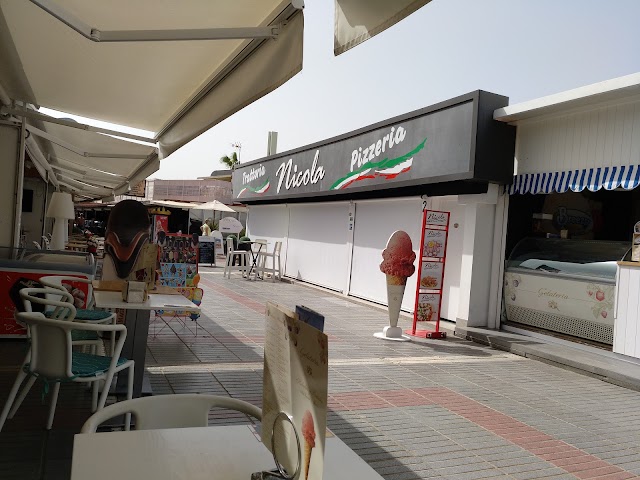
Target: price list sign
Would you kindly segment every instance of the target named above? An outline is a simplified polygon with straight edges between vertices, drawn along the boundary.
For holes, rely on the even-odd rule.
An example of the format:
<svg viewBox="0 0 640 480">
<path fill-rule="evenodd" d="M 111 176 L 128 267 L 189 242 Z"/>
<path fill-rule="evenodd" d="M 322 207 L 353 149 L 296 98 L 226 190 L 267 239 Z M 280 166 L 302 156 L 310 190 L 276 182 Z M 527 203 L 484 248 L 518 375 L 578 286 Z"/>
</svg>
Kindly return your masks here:
<svg viewBox="0 0 640 480">
<path fill-rule="evenodd" d="M 446 338 L 446 332 L 439 332 L 439 323 L 441 310 L 443 285 L 450 214 L 446 212 L 424 209 L 422 218 L 421 253 L 418 275 L 419 280 L 417 286 L 413 325 L 411 329 L 404 332 L 410 335 L 428 338 Z M 418 322 L 430 322 L 435 321 L 435 331 L 429 330 L 417 330 Z"/>
</svg>

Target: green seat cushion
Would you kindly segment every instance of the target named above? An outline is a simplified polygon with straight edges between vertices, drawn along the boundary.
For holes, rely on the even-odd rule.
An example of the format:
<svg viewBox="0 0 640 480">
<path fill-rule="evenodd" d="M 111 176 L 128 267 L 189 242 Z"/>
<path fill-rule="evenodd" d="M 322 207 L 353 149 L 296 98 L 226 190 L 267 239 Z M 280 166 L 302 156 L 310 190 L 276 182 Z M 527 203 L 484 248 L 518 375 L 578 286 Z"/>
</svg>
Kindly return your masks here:
<svg viewBox="0 0 640 480">
<path fill-rule="evenodd" d="M 75 320 L 84 321 L 96 321 L 105 320 L 111 316 L 113 313 L 101 310 L 85 309 L 77 309 L 76 312 Z M 51 319 L 55 310 L 45 311 L 45 316 Z"/>
<path fill-rule="evenodd" d="M 72 359 L 72 372 L 77 377 L 84 377 L 100 375 L 106 372 L 109 368 L 111 357 L 87 354 L 79 352 L 73 352 Z M 119 366 L 126 362 L 127 358 L 119 357 L 117 364 Z"/>
<path fill-rule="evenodd" d="M 93 321 L 104 320 L 110 317 L 113 313 L 102 310 L 86 309 L 77 309 L 75 320 Z"/>
<path fill-rule="evenodd" d="M 88 341 L 99 340 L 100 338 L 97 333 L 98 332 L 93 331 L 79 330 L 72 330 L 71 333 L 72 341 Z"/>
</svg>

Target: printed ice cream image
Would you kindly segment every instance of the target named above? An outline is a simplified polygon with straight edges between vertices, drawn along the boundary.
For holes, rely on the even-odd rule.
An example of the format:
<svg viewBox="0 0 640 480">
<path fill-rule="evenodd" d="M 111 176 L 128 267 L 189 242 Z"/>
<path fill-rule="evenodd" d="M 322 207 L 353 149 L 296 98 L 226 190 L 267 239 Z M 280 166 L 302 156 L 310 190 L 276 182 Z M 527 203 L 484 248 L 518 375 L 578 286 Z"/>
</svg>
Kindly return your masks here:
<svg viewBox="0 0 640 480">
<path fill-rule="evenodd" d="M 415 271 L 414 263 L 416 259 L 416 255 L 413 250 L 411 239 L 407 233 L 403 231 L 397 231 L 392 234 L 387 243 L 386 248 L 382 253 L 383 260 L 380 266 L 380 271 L 386 274 L 387 292 L 389 319 L 390 326 L 384 329 L 384 337 L 393 338 L 401 338 L 401 329 L 397 326 L 402 300 L 406 285 L 407 278 L 411 276 Z"/>
<path fill-rule="evenodd" d="M 312 450 L 315 446 L 315 438 L 316 436 L 314 426 L 313 416 L 308 409 L 303 416 L 302 425 L 302 434 L 304 438 L 305 446 L 304 450 L 305 480 L 307 480 L 309 475 L 309 468 Z"/>
</svg>

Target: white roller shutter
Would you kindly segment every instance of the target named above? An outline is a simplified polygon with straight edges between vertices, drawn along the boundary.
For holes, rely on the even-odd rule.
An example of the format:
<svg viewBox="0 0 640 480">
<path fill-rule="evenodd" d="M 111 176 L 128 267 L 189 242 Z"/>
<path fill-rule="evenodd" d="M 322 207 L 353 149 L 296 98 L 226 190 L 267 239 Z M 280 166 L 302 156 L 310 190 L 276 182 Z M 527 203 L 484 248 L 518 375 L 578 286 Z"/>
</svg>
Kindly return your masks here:
<svg viewBox="0 0 640 480">
<path fill-rule="evenodd" d="M 281 259 L 284 260 L 284 245 L 288 230 L 289 218 L 288 210 L 286 205 L 271 205 L 267 206 L 250 206 L 249 211 L 247 225 L 247 234 L 252 240 L 259 239 L 267 239 L 269 251 L 272 250 L 276 241 L 283 241 L 283 250 L 281 253 Z"/>
<path fill-rule="evenodd" d="M 301 280 L 338 291 L 343 291 L 348 268 L 348 248 L 347 244 L 348 226 L 348 203 L 343 202 L 289 205 L 290 219 L 285 271 L 286 275 Z"/>
<path fill-rule="evenodd" d="M 422 206 L 422 201 L 420 197 L 400 199 L 391 199 L 356 202 L 355 223 L 350 291 L 351 295 L 387 305 L 386 282 L 385 275 L 379 271 L 379 265 L 382 260 L 382 252 L 390 235 L 397 230 L 403 230 L 410 235 L 416 256 L 419 252 Z M 408 279 L 401 309 L 413 313 L 414 305 L 418 262 L 416 261 L 416 273 Z"/>
</svg>

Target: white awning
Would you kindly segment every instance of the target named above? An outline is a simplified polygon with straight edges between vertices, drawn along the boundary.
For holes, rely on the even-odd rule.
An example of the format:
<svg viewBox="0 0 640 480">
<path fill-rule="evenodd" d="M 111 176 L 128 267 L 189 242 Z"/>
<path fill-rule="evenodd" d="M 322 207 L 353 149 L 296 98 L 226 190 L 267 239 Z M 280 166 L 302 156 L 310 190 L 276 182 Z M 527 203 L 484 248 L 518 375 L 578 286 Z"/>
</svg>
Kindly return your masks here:
<svg viewBox="0 0 640 480">
<path fill-rule="evenodd" d="M 159 168 L 158 152 L 155 146 L 128 141 L 79 128 L 83 125 L 66 119 L 62 121 L 73 127 L 47 121 L 59 122 L 60 120 L 37 113 L 28 110 L 27 115 L 34 113 L 35 117 L 27 119 L 26 128 L 28 133 L 27 148 L 41 173 L 45 170 L 47 179 L 55 185 L 79 195 L 90 198 L 97 198 L 125 193 L 131 185 L 143 180 Z"/>
<path fill-rule="evenodd" d="M 605 167 L 566 171 L 522 174 L 515 176 L 513 183 L 508 190 L 508 194 L 536 194 L 540 193 L 547 194 L 555 192 L 562 193 L 569 191 L 580 192 L 587 189 L 593 192 L 603 189 L 610 190 L 621 188 L 628 190 L 634 189 L 640 185 L 640 165 L 633 165 L 629 166 Z"/>
<path fill-rule="evenodd" d="M 99 120 L 155 132 L 162 156 L 166 156 L 222 120 L 283 84 L 302 69 L 303 16 L 299 0 L 277 0 L 182 0 L 178 2 L 158 2 L 154 0 L 34 0 L 28 1 L 0 0 L 0 100 L 6 104 L 7 98 Z"/>
<path fill-rule="evenodd" d="M 334 55 L 339 55 L 392 26 L 431 1 L 427 0 L 335 0 Z"/>
</svg>

